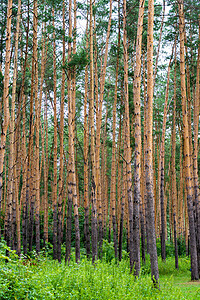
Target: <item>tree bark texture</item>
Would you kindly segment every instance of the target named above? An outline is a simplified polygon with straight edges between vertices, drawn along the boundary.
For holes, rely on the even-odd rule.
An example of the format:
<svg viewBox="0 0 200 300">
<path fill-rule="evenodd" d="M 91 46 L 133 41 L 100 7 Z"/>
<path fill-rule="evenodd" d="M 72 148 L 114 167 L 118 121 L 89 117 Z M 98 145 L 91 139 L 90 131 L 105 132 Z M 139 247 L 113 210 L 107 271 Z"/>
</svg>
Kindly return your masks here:
<svg viewBox="0 0 200 300">
<path fill-rule="evenodd" d="M 198 270 L 197 249 L 196 240 L 195 227 L 193 209 L 193 197 L 191 181 L 192 176 L 190 160 L 189 134 L 188 121 L 187 114 L 186 97 L 185 74 L 185 60 L 184 37 L 184 24 L 183 5 L 183 1 L 179 0 L 179 23 L 180 45 L 180 65 L 181 87 L 182 109 L 183 124 L 184 146 L 185 171 L 185 177 L 187 193 L 187 199 L 188 215 L 189 221 L 190 243 L 191 267 L 191 280 L 198 280 L 199 278 Z"/>
<path fill-rule="evenodd" d="M 145 138 L 146 140 L 146 154 L 145 152 L 146 158 L 145 166 L 146 172 L 146 182 L 147 204 L 147 209 L 148 223 L 149 231 L 148 229 L 149 239 L 149 249 L 151 265 L 151 276 L 155 287 L 159 287 L 159 277 L 158 264 L 156 243 L 155 226 L 154 219 L 155 213 L 154 206 L 153 179 L 153 174 L 152 151 L 153 147 L 152 143 L 153 107 L 153 32 L 154 10 L 154 0 L 149 0 L 148 5 L 148 21 L 147 44 L 147 90 L 146 113 L 146 123 L 147 129 Z"/>
</svg>

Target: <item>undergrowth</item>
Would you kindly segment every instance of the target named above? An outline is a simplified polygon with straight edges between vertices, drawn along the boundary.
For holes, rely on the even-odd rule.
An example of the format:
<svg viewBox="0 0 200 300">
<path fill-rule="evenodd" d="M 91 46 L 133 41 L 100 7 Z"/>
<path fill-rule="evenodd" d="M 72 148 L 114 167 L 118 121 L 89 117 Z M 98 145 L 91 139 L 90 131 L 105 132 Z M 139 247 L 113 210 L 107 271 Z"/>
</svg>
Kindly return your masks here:
<svg viewBox="0 0 200 300">
<path fill-rule="evenodd" d="M 166 299 L 186 299 L 180 289 L 173 285 L 173 278 L 167 278 L 162 281 L 161 289 L 153 289 L 150 274 L 150 263 L 148 258 L 146 264 L 141 270 L 141 275 L 139 279 L 135 279 L 132 273 L 130 275 L 129 260 L 127 255 L 124 251 L 122 262 L 118 262 L 114 259 L 108 260 L 110 254 L 105 252 L 105 244 L 102 260 L 98 261 L 94 264 L 83 255 L 80 263 L 76 265 L 73 251 L 70 262 L 68 266 L 64 262 L 60 263 L 46 256 L 45 252 L 38 257 L 32 252 L 32 257 L 28 257 L 19 259 L 13 250 L 12 252 L 5 244 L 1 244 L 0 251 L 0 299 L 18 300 L 23 299 L 46 299 L 79 299 L 83 300 L 96 299 Z M 164 265 L 159 259 L 159 267 L 161 275 L 175 274 L 172 259 L 168 259 Z M 188 271 L 189 265 L 188 259 L 182 258 L 180 261 L 180 272 Z M 6 248 L 10 253 L 9 257 L 6 257 L 5 252 Z"/>
</svg>

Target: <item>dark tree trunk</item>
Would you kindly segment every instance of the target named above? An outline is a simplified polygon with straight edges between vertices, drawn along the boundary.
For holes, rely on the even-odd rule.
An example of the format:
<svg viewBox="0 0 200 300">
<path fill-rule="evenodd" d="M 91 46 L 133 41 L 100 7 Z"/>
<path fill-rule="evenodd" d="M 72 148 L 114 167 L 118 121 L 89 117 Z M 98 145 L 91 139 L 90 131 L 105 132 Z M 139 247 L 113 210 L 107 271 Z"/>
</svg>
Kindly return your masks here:
<svg viewBox="0 0 200 300">
<path fill-rule="evenodd" d="M 76 262 L 77 264 L 80 260 L 80 237 L 79 222 L 79 216 L 77 215 L 75 215 L 75 244 L 76 258 Z"/>
<path fill-rule="evenodd" d="M 53 258 L 56 259 L 57 259 L 57 203 L 54 203 L 53 208 Z"/>
<path fill-rule="evenodd" d="M 92 222 L 91 226 L 92 236 L 92 260 L 93 264 L 94 262 L 97 258 L 97 239 L 98 239 L 97 234 L 97 222 L 96 201 L 96 187 L 95 182 L 93 177 L 92 180 L 92 213 Z"/>
<path fill-rule="evenodd" d="M 110 244 L 111 240 L 111 229 L 109 224 L 108 238 L 108 241 Z"/>
<path fill-rule="evenodd" d="M 23 252 L 25 256 L 27 254 L 28 234 L 28 219 L 29 203 L 28 199 L 29 197 L 29 187 L 27 182 L 26 191 L 26 196 L 25 201 L 23 205 L 23 209 L 22 224 L 22 228 L 23 244 Z"/>
<path fill-rule="evenodd" d="M 177 238 L 176 223 L 176 215 L 177 214 L 173 213 L 174 227 L 174 240 L 175 256 L 175 268 L 178 269 L 178 247 Z"/>
<path fill-rule="evenodd" d="M 135 276 L 139 276 L 140 268 L 140 243 L 139 224 L 139 214 L 140 196 L 141 196 L 140 191 L 140 179 L 136 174 L 137 165 L 136 167 L 136 161 L 135 159 L 134 171 L 135 169 L 134 178 L 134 193 L 133 212 L 133 240 L 134 248 L 133 252 L 134 262 L 134 272 Z"/>
<path fill-rule="evenodd" d="M 116 228 L 117 229 L 116 221 L 116 217 L 114 214 L 112 217 L 113 231 L 113 240 L 114 244 L 115 258 L 117 258 L 117 232 Z"/>
<path fill-rule="evenodd" d="M 66 232 L 66 250 L 65 261 L 66 263 L 70 261 L 71 247 L 71 230 L 72 214 L 72 189 L 68 189 L 68 194 L 67 211 L 67 222 L 66 227 L 67 225 Z"/>
<path fill-rule="evenodd" d="M 32 251 L 33 241 L 33 237 L 34 221 L 34 208 L 35 204 L 34 197 L 35 196 L 31 195 L 30 208 L 30 212 L 29 221 L 30 219 L 29 226 L 29 231 L 28 233 L 29 237 L 28 235 L 29 243 L 29 251 Z M 29 191 L 28 194 L 29 196 Z"/>
<path fill-rule="evenodd" d="M 101 257 L 102 248 L 103 240 L 103 231 L 102 220 L 102 216 L 101 214 L 101 218 L 100 218 L 98 223 L 99 225 L 99 233 L 98 237 L 99 243 L 99 251 L 98 249 L 99 253 L 99 257 Z"/>
<path fill-rule="evenodd" d="M 126 230 L 127 236 L 127 250 L 128 254 L 130 251 L 130 240 L 128 232 L 128 230 Z"/>
<path fill-rule="evenodd" d="M 185 23 L 183 7 L 183 0 L 180 0 L 178 4 L 179 8 L 179 22 L 180 44 L 180 65 L 181 87 L 181 95 L 183 126 L 184 145 L 185 171 L 185 177 L 187 194 L 187 198 L 188 216 L 189 222 L 190 244 L 191 266 L 191 280 L 198 280 L 199 278 L 198 267 L 196 238 L 195 227 L 194 219 L 193 202 L 192 183 L 191 156 L 189 144 L 189 139 L 188 118 L 188 114 L 186 100 L 186 95 L 185 72 L 185 47 L 184 43 L 185 37 L 184 35 L 185 31 Z"/>
<path fill-rule="evenodd" d="M 148 220 L 147 205 L 147 196 L 145 193 L 145 219 L 146 223 L 145 221 L 146 233 L 146 250 L 149 255 L 149 231 Z"/>
<path fill-rule="evenodd" d="M 59 200 L 58 202 L 58 228 L 57 243 L 57 257 L 59 262 L 61 262 L 61 248 L 62 234 L 63 236 L 62 229 L 62 204 Z M 59 197 L 60 199 L 60 194 Z"/>
<path fill-rule="evenodd" d="M 151 265 L 151 277 L 155 288 L 159 288 L 159 276 L 158 263 L 156 243 L 155 224 L 154 198 L 153 183 L 153 146 L 152 140 L 153 118 L 153 33 L 154 11 L 154 0 L 148 0 L 148 22 L 147 45 L 147 90 L 146 113 L 146 122 L 147 129 L 145 137 L 146 141 L 145 161 L 146 181 L 147 206 L 148 229 L 149 245 L 149 249 Z"/>
<path fill-rule="evenodd" d="M 145 258 L 145 230 L 144 217 L 143 213 L 142 204 L 140 204 L 140 218 L 141 234 L 141 243 L 142 257 L 142 261 L 144 265 L 146 259 Z"/>
<path fill-rule="evenodd" d="M 123 235 L 123 231 L 124 215 L 124 209 L 123 205 L 121 211 L 120 226 L 119 241 L 119 261 L 121 261 L 122 257 L 122 251 Z"/>
<path fill-rule="evenodd" d="M 16 216 L 16 200 L 13 201 L 12 210 L 12 248 L 15 250 L 17 250 L 17 231 Z M 15 186 L 13 189 L 14 193 L 13 197 L 15 197 Z"/>
<path fill-rule="evenodd" d="M 85 242 L 86 250 L 87 258 L 89 258 L 90 254 L 90 238 L 89 223 L 89 207 L 86 207 L 85 210 L 85 221 L 84 226 Z"/>
<path fill-rule="evenodd" d="M 5 239 L 7 243 L 8 247 L 12 248 L 12 203 L 7 203 L 8 207 L 7 222 L 6 221 L 5 234 Z"/>
<path fill-rule="evenodd" d="M 166 255 L 165 238 L 165 216 L 164 199 L 164 168 L 162 158 L 161 160 L 161 171 L 160 188 L 160 196 L 161 214 L 161 237 L 160 235 L 161 241 L 161 256 L 163 261 L 167 260 L 166 259 Z"/>
</svg>

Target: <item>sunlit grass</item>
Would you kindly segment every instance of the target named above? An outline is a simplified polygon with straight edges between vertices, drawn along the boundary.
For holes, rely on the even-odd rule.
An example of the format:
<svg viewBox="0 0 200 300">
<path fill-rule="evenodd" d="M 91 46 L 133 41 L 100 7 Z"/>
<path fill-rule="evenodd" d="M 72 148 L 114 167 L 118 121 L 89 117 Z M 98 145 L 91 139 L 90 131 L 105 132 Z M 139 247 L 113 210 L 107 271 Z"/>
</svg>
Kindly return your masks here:
<svg viewBox="0 0 200 300">
<path fill-rule="evenodd" d="M 72 254 L 72 259 L 69 265 L 65 265 L 64 261 L 60 264 L 48 257 L 34 257 L 28 260 L 22 259 L 19 261 L 12 251 L 8 262 L 5 264 L 5 255 L 1 252 L 0 261 L 0 299 L 18 299 L 16 300 L 25 299 L 82 299 L 80 300 L 88 299 L 117 299 L 121 300 L 126 299 L 200 299 L 199 285 L 196 283 L 190 283 L 190 265 L 188 257 L 179 259 L 179 271 L 175 270 L 173 258 L 169 258 L 164 264 L 159 257 L 160 285 L 160 290 L 153 288 L 150 273 L 150 267 L 149 258 L 147 258 L 146 265 L 142 267 L 140 279 L 135 279 L 132 273 L 130 275 L 129 261 L 126 254 L 121 262 L 117 262 L 113 259 L 107 263 L 106 257 L 103 257 L 102 261 L 98 261 L 93 265 L 91 261 L 83 257 L 78 265 L 74 262 L 74 254 Z"/>
</svg>

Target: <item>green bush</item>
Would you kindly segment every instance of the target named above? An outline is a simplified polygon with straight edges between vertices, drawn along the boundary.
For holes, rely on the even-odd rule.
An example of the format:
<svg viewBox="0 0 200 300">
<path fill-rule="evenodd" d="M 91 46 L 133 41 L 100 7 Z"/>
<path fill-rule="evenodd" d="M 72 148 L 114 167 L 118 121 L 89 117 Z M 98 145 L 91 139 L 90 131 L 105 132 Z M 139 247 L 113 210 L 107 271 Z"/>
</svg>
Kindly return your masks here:
<svg viewBox="0 0 200 300">
<path fill-rule="evenodd" d="M 0 263 L 0 300 L 8 299 L 12 300 L 31 299 L 39 300 L 42 299 L 48 300 L 49 299 L 79 299 L 83 300 L 96 299 L 131 299 L 185 299 L 181 291 L 173 286 L 173 279 L 168 280 L 164 280 L 161 290 L 157 290 L 152 287 L 152 283 L 150 275 L 142 275 L 138 280 L 130 273 L 129 262 L 126 258 L 117 264 L 114 258 L 110 263 L 97 261 L 93 266 L 91 261 L 84 259 L 77 265 L 72 259 L 69 265 L 65 265 L 64 261 L 60 264 L 56 261 L 42 257 L 39 259 L 30 259 L 28 260 L 22 259 L 17 262 L 12 260 L 6 264 L 1 258 Z M 188 261 L 181 264 L 184 270 L 188 266 Z M 166 267 L 171 270 L 171 263 Z"/>
<path fill-rule="evenodd" d="M 111 262 L 114 258 L 115 260 L 115 255 L 113 242 L 109 243 L 107 240 L 103 240 L 102 249 L 102 254 L 101 252 L 102 258 L 102 260 L 106 262 Z"/>
<path fill-rule="evenodd" d="M 65 264 L 64 260 L 60 263 L 51 259 L 51 253 L 49 258 L 43 250 L 39 258 L 33 250 L 31 257 L 25 258 L 23 256 L 19 259 L 15 252 L 9 249 L 3 241 L 0 246 L 0 300 L 8 299 L 13 300 L 31 299 L 38 300 L 43 299 L 47 300 L 72 299 L 90 300 L 117 299 L 131 300 L 138 299 L 186 299 L 180 289 L 174 286 L 172 274 L 174 275 L 189 274 L 190 263 L 188 258 L 181 258 L 179 261 L 179 270 L 175 270 L 174 263 L 174 258 L 168 258 L 164 263 L 159 256 L 159 270 L 162 279 L 161 289 L 153 289 L 150 273 L 150 260 L 148 255 L 146 258 L 146 264 L 142 266 L 140 278 L 136 280 L 133 274 L 130 274 L 130 269 L 129 258 L 127 252 L 123 250 L 123 258 L 121 262 L 115 261 L 113 244 L 104 240 L 102 250 L 102 261 L 99 260 L 92 264 L 91 260 L 87 260 L 83 250 L 82 257 L 80 264 L 75 264 L 75 252 L 73 247 L 71 258 L 69 265 Z M 6 250 L 9 251 L 9 257 L 6 256 Z M 47 251 L 51 251 L 51 246 Z"/>
</svg>

